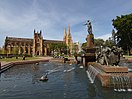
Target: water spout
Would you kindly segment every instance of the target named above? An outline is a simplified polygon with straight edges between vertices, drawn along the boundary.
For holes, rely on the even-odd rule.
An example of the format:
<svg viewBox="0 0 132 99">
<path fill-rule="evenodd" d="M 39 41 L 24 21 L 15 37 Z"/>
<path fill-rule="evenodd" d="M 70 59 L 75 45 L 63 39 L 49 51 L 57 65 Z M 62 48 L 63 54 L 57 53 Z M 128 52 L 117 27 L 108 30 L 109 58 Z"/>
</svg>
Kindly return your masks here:
<svg viewBox="0 0 132 99">
<path fill-rule="evenodd" d="M 132 91 L 131 86 L 131 78 L 129 76 L 125 76 L 121 74 L 119 75 L 120 74 L 116 75 L 115 75 L 111 77 L 111 81 L 114 87 L 114 91 L 118 91 L 119 92 L 124 91 L 122 92 L 128 91 Z"/>
<path fill-rule="evenodd" d="M 96 76 L 99 72 L 95 69 L 97 68 L 94 68 L 94 67 L 90 65 L 87 70 L 86 72 L 89 79 L 91 83 L 94 83 L 94 81 L 96 77 Z"/>
</svg>

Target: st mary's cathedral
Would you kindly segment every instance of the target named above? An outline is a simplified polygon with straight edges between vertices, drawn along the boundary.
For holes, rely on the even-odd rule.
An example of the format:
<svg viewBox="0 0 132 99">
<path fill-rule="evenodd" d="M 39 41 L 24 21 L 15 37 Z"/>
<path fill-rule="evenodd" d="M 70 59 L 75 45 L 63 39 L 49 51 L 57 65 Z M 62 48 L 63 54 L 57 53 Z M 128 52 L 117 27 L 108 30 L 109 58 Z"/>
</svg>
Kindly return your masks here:
<svg viewBox="0 0 132 99">
<path fill-rule="evenodd" d="M 44 56 L 49 55 L 50 55 L 50 51 L 49 44 L 56 43 L 63 43 L 67 45 L 70 51 L 71 54 L 72 52 L 72 37 L 70 31 L 70 25 L 68 28 L 68 34 L 66 31 L 66 27 L 64 30 L 64 37 L 62 41 L 55 40 L 51 40 L 43 39 L 42 35 L 42 31 L 40 29 L 40 32 L 36 32 L 36 30 L 34 30 L 34 36 L 33 40 L 32 38 L 22 38 L 10 37 L 6 37 L 4 45 L 4 47 L 8 54 L 12 54 L 11 53 L 14 47 L 17 47 L 18 49 L 18 54 L 22 54 L 27 53 L 29 55 L 34 55 L 32 56 L 38 55 L 42 55 L 40 56 L 46 55 Z"/>
</svg>

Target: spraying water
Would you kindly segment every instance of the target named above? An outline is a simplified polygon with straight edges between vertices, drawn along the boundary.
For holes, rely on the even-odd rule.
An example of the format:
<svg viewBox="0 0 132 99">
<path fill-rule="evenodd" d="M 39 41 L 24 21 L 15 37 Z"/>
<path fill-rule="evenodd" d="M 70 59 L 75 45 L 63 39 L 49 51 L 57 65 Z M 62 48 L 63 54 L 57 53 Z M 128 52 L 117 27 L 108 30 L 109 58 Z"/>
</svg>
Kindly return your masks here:
<svg viewBox="0 0 132 99">
<path fill-rule="evenodd" d="M 96 77 L 96 76 L 99 72 L 95 69 L 97 68 L 94 68 L 94 67 L 90 65 L 89 67 L 88 65 L 88 68 L 86 72 L 89 79 L 91 83 L 94 83 L 94 81 Z"/>
<path fill-rule="evenodd" d="M 111 78 L 113 86 L 114 86 L 114 91 L 123 92 L 128 91 L 132 91 L 131 86 L 132 88 L 131 83 L 131 78 L 129 76 L 119 75 L 113 75 Z"/>
</svg>

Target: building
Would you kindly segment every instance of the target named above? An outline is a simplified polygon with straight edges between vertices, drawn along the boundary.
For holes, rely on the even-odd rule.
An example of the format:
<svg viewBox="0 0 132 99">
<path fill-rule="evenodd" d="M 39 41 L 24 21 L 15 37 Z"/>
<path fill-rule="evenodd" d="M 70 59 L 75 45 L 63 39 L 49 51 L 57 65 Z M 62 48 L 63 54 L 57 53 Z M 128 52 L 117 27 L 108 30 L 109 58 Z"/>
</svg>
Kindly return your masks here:
<svg viewBox="0 0 132 99">
<path fill-rule="evenodd" d="M 73 43 L 73 53 L 77 53 L 81 52 L 82 48 L 81 50 L 81 44 L 77 41 Z"/>
<path fill-rule="evenodd" d="M 72 45 L 71 43 L 72 39 L 71 41 L 71 37 L 70 33 L 69 33 L 69 36 L 65 38 L 68 40 L 57 41 L 59 40 L 49 40 L 43 39 L 42 35 L 42 31 L 40 29 L 40 32 L 36 32 L 34 29 L 34 37 L 33 39 L 27 38 L 22 38 L 10 37 L 6 37 L 4 45 L 4 48 L 8 54 L 11 54 L 13 50 L 13 49 L 17 49 L 15 50 L 19 52 L 16 53 L 21 54 L 26 54 L 35 56 L 38 55 L 42 56 L 44 55 L 46 56 L 51 54 L 51 52 L 49 46 L 52 43 L 62 43 L 67 45 L 68 46 L 70 47 L 68 48 L 72 48 L 71 45 Z M 70 30 L 70 26 L 69 28 L 69 32 L 70 32 Z"/>
<path fill-rule="evenodd" d="M 70 54 L 74 53 L 72 51 L 73 47 L 73 43 L 71 34 L 70 30 L 70 26 L 68 26 L 68 34 L 66 31 L 66 27 L 64 30 L 64 36 L 63 40 L 66 44 L 68 47 Z"/>
</svg>

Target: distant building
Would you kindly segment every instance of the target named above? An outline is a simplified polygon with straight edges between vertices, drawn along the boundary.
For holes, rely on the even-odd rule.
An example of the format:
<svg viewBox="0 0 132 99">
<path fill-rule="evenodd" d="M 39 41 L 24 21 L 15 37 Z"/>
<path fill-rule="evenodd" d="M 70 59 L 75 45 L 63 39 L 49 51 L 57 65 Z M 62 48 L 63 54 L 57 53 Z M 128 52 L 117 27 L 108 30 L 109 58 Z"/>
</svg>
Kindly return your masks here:
<svg viewBox="0 0 132 99">
<path fill-rule="evenodd" d="M 49 46 L 49 44 L 54 43 L 63 43 L 67 45 L 70 49 L 71 50 L 72 43 L 70 31 L 70 26 L 69 28 L 68 37 L 66 37 L 66 40 L 59 41 L 57 40 L 49 40 L 43 39 L 42 35 L 40 34 L 42 33 L 40 29 L 40 32 L 36 32 L 34 29 L 34 37 L 33 39 L 27 38 L 22 38 L 10 37 L 6 37 L 4 45 L 4 51 L 5 49 L 7 53 L 10 55 L 14 48 L 17 48 L 18 52 L 18 54 L 26 54 L 35 56 L 38 55 L 42 55 L 40 56 L 46 55 L 50 55 L 51 53 Z M 65 39 L 65 34 L 64 37 Z"/>
<path fill-rule="evenodd" d="M 81 52 L 81 44 L 77 41 L 78 42 L 74 42 L 73 45 L 73 53 L 77 53 Z"/>
<path fill-rule="evenodd" d="M 63 40 L 69 48 L 68 47 L 70 54 L 74 53 L 72 51 L 73 47 L 73 43 L 71 34 L 70 30 L 70 26 L 68 26 L 68 34 L 66 31 L 66 27 L 64 30 L 64 36 Z"/>
</svg>

